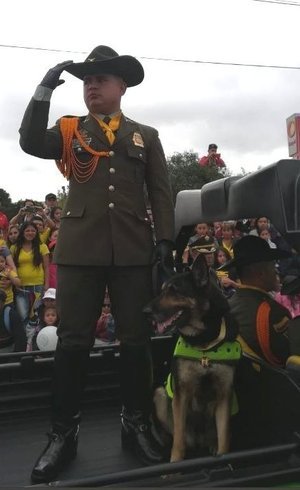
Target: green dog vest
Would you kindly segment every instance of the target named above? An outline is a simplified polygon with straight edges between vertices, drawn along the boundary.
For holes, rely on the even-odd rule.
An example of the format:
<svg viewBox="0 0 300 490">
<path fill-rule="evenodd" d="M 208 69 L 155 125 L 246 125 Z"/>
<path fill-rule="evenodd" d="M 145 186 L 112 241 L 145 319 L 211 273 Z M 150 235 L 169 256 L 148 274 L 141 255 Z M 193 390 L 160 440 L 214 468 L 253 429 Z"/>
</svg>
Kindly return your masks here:
<svg viewBox="0 0 300 490">
<path fill-rule="evenodd" d="M 222 343 L 218 346 L 207 350 L 192 346 L 181 337 L 179 337 L 173 355 L 175 357 L 179 357 L 191 360 L 200 361 L 203 367 L 208 367 L 211 362 L 238 362 L 241 357 L 242 351 L 240 343 L 237 341 L 230 342 L 226 341 Z M 173 397 L 172 380 L 171 373 L 170 373 L 167 379 L 165 388 L 168 395 L 172 400 Z M 238 413 L 238 401 L 235 392 L 233 392 L 233 396 L 231 410 L 231 415 Z"/>
</svg>

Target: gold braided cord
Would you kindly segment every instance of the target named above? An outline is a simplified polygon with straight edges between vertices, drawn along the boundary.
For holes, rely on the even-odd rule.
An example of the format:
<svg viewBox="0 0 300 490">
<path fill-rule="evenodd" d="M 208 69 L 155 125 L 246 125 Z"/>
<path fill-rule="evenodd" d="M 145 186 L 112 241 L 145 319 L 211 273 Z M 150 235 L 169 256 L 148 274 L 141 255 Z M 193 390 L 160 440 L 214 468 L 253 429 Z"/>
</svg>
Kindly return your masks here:
<svg viewBox="0 0 300 490">
<path fill-rule="evenodd" d="M 84 140 L 78 129 L 78 124 L 79 118 L 76 117 L 72 118 L 60 118 L 60 129 L 63 139 L 63 148 L 61 160 L 56 160 L 56 163 L 61 173 L 69 180 L 72 173 L 78 183 L 84 183 L 88 181 L 94 173 L 98 164 L 100 157 L 109 156 L 109 151 L 97 151 L 91 148 Z M 92 156 L 90 160 L 84 163 L 78 160 L 73 148 L 72 143 L 74 136 L 75 136 L 82 147 Z"/>
</svg>

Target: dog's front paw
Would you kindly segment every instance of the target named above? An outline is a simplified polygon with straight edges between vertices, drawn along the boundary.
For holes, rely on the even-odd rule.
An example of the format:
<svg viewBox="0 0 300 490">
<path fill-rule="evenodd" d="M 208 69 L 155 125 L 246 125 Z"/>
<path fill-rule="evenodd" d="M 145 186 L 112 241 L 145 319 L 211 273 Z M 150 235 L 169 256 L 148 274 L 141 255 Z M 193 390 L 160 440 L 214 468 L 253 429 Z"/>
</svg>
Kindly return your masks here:
<svg viewBox="0 0 300 490">
<path fill-rule="evenodd" d="M 170 461 L 172 463 L 178 462 L 183 460 L 184 459 L 184 455 L 181 452 L 177 451 L 172 451 Z"/>
</svg>

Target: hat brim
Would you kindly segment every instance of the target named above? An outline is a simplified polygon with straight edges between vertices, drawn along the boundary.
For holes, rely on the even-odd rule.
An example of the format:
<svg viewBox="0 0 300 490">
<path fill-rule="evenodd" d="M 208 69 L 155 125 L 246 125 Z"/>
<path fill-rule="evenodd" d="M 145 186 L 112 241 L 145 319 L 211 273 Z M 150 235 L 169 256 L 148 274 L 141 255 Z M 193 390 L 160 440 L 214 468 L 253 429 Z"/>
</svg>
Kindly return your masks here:
<svg viewBox="0 0 300 490">
<path fill-rule="evenodd" d="M 216 249 L 213 245 L 211 248 L 207 248 L 204 246 L 194 246 L 192 245 L 188 248 L 192 251 L 196 251 L 203 254 L 207 254 L 216 252 Z"/>
<path fill-rule="evenodd" d="M 272 261 L 290 257 L 291 253 L 290 252 L 277 249 L 270 249 L 258 257 L 248 256 L 234 258 L 222 265 L 216 270 L 228 270 L 234 267 L 240 267 L 250 265 L 255 263 Z"/>
<path fill-rule="evenodd" d="M 78 63 L 73 63 L 65 68 L 67 72 L 80 79 L 83 80 L 85 76 L 101 74 L 110 74 L 121 77 L 126 83 L 128 87 L 135 86 L 141 83 L 144 78 L 144 71 L 140 62 L 134 57 L 127 55 L 117 56 L 106 60 L 96 61 L 89 61 Z"/>
</svg>

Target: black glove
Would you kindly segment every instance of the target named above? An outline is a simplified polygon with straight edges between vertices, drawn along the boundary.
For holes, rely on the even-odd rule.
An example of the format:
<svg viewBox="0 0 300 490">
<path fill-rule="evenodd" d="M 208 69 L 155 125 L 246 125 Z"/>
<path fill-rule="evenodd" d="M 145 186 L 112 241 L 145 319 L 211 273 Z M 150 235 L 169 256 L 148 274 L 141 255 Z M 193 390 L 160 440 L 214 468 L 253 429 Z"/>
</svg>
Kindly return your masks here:
<svg viewBox="0 0 300 490">
<path fill-rule="evenodd" d="M 56 87 L 64 83 L 65 81 L 59 79 L 61 74 L 66 67 L 73 63 L 72 59 L 58 64 L 47 72 L 40 84 L 41 85 L 43 86 L 54 90 Z"/>
<path fill-rule="evenodd" d="M 155 260 L 159 265 L 161 280 L 163 282 L 170 278 L 175 272 L 174 268 L 174 264 L 173 251 L 174 245 L 171 241 L 167 240 L 163 240 L 156 244 L 155 251 Z"/>
</svg>

